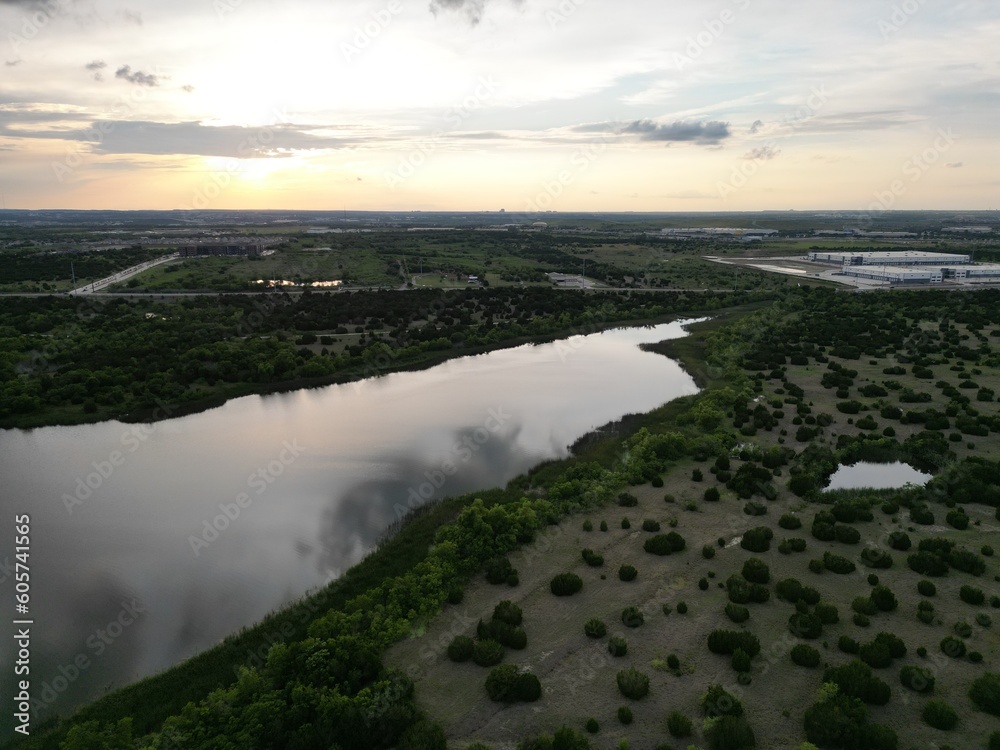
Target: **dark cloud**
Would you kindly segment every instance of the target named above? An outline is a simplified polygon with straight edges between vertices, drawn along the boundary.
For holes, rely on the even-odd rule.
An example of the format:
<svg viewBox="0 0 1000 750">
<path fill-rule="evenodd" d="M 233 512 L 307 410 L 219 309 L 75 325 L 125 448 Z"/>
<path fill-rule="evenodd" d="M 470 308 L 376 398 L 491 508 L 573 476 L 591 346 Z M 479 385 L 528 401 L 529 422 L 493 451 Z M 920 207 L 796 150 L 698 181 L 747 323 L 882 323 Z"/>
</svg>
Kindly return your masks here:
<svg viewBox="0 0 1000 750">
<path fill-rule="evenodd" d="M 624 123 L 616 122 L 589 123 L 574 127 L 573 131 L 588 133 L 610 133 L 616 135 L 626 135 L 637 136 L 640 140 L 660 142 L 691 142 L 709 145 L 715 145 L 732 136 L 729 123 L 718 121 L 701 122 L 689 121 L 676 121 L 672 123 L 661 123 L 648 119 L 643 119 Z"/>
<path fill-rule="evenodd" d="M 749 130 L 750 134 L 756 134 L 764 125 L 763 121 L 758 119 L 751 125 Z"/>
<path fill-rule="evenodd" d="M 116 78 L 122 79 L 134 84 L 142 86 L 154 87 L 159 86 L 159 77 L 153 74 L 148 74 L 138 70 L 133 71 L 129 65 L 122 65 L 115 73 Z"/>
<path fill-rule="evenodd" d="M 84 66 L 86 70 L 90 71 L 93 75 L 94 80 L 101 81 L 103 80 L 103 69 L 107 67 L 107 63 L 102 60 L 95 60 Z"/>
<path fill-rule="evenodd" d="M 10 67 L 14 67 L 21 64 L 24 61 L 21 59 L 11 60 L 5 61 L 5 66 Z"/>
<path fill-rule="evenodd" d="M 192 155 L 240 158 L 281 157 L 294 150 L 314 150 L 346 148 L 355 145 L 355 141 L 315 134 L 304 128 L 293 124 L 283 124 L 266 127 L 206 126 L 196 122 L 168 123 L 145 121 L 94 121 L 87 127 L 27 130 L 6 128 L 4 120 L 7 112 L 0 111 L 0 136 L 30 138 L 72 140 L 89 144 L 92 152 L 102 154 Z M 53 115 L 52 120 L 67 119 L 65 115 Z"/>
<path fill-rule="evenodd" d="M 758 161 L 765 161 L 774 159 L 780 154 L 780 150 L 775 149 L 772 145 L 765 145 L 754 149 L 744 154 L 743 158 L 747 160 Z"/>
<path fill-rule="evenodd" d="M 482 20 L 486 6 L 490 0 L 431 0 L 430 9 L 435 16 L 441 11 L 461 11 L 465 13 L 472 25 L 476 25 Z M 524 0 L 510 0 L 516 5 L 521 5 Z"/>
</svg>

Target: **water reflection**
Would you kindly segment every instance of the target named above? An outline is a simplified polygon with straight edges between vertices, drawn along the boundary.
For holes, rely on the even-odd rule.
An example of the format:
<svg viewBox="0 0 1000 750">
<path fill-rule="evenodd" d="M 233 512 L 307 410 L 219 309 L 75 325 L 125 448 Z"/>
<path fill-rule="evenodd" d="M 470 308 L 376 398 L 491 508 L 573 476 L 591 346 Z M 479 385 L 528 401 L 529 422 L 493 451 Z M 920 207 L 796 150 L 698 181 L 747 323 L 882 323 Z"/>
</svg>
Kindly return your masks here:
<svg viewBox="0 0 1000 750">
<path fill-rule="evenodd" d="M 118 423 L 0 432 L 0 474 L 7 480 L 0 504 L 4 517 L 23 512 L 32 515 L 33 670 L 38 686 L 50 685 L 51 708 L 63 713 L 105 691 L 177 663 L 340 574 L 370 550 L 388 525 L 413 504 L 503 484 L 541 461 L 562 457 L 581 434 L 629 413 L 645 412 L 673 398 L 697 391 L 690 377 L 668 358 L 640 351 L 636 345 L 684 335 L 678 324 L 612 331 L 539 346 L 526 346 L 450 361 L 426 371 L 394 374 L 356 384 L 234 400 L 215 410 L 151 425 L 137 439 L 134 426 Z M 55 683 L 80 654 L 89 662 L 74 679 Z M 0 625 L 4 664 L 12 654 L 9 621 Z M 14 581 L 0 581 L 0 594 L 9 601 Z M 8 690 L 13 674 L 5 670 L 0 685 Z M 2 730 L 8 734 L 10 717 L 4 714 Z M 108 627 L 117 635 L 105 643 Z"/>
</svg>

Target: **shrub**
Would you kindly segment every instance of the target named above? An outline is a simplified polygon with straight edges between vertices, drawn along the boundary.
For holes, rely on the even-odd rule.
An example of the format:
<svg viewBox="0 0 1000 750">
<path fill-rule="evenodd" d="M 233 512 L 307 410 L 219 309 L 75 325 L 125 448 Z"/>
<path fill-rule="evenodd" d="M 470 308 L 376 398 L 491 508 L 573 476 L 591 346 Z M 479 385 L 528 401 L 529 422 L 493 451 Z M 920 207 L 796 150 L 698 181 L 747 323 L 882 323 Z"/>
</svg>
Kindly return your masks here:
<svg viewBox="0 0 1000 750">
<path fill-rule="evenodd" d="M 755 635 L 745 631 L 715 630 L 709 634 L 707 644 L 710 651 L 715 654 L 730 655 L 737 649 L 741 649 L 752 658 L 760 653 L 760 643 Z"/>
<path fill-rule="evenodd" d="M 617 714 L 619 722 L 623 725 L 630 725 L 633 721 L 633 714 L 630 708 L 626 706 L 623 706 L 618 708 Z"/>
<path fill-rule="evenodd" d="M 773 538 L 773 533 L 770 528 L 764 527 L 756 527 L 745 532 L 741 541 L 741 547 L 751 552 L 760 553 L 770 550 L 770 543 Z"/>
<path fill-rule="evenodd" d="M 631 494 L 623 491 L 617 498 L 618 505 L 622 507 L 634 507 L 638 505 L 638 498 Z"/>
<path fill-rule="evenodd" d="M 702 698 L 702 708 L 706 716 L 710 718 L 730 716 L 740 718 L 743 714 L 743 707 L 739 699 L 726 691 L 721 685 L 714 684 L 709 686 L 708 690 Z"/>
<path fill-rule="evenodd" d="M 868 616 L 874 615 L 877 613 L 878 609 L 870 597 L 855 597 L 852 603 L 852 610 L 858 613 Z"/>
<path fill-rule="evenodd" d="M 509 587 L 515 587 L 519 585 L 519 577 L 517 571 L 512 571 L 507 577 L 505 581 Z"/>
<path fill-rule="evenodd" d="M 818 604 L 821 598 L 819 592 L 815 589 L 811 587 L 804 587 L 801 592 L 800 599 L 810 606 Z"/>
<path fill-rule="evenodd" d="M 637 569 L 633 566 L 628 564 L 624 564 L 619 568 L 618 575 L 619 579 L 624 582 L 634 581 L 637 576 Z"/>
<path fill-rule="evenodd" d="M 624 517 L 621 521 L 620 525 L 623 530 L 627 530 L 631 528 L 631 523 L 628 517 Z"/>
<path fill-rule="evenodd" d="M 708 579 L 703 577 L 698 581 L 698 586 L 700 590 L 705 591 L 709 588 L 709 584 Z"/>
<path fill-rule="evenodd" d="M 666 603 L 662 605 L 662 609 L 663 613 L 665 616 L 669 616 L 673 610 L 673 608 L 668 604 Z"/>
<path fill-rule="evenodd" d="M 986 557 L 994 556 L 994 548 L 990 545 L 987 544 L 982 546 L 981 550 L 981 554 Z"/>
<path fill-rule="evenodd" d="M 848 696 L 872 705 L 885 705 L 891 697 L 891 691 L 888 684 L 872 674 L 871 668 L 865 664 L 856 659 L 845 665 L 828 669 L 824 672 L 823 683 L 831 682 L 837 685 L 841 693 Z"/>
<path fill-rule="evenodd" d="M 784 600 L 794 604 L 801 598 L 803 587 L 801 583 L 796 579 L 792 578 L 788 578 L 777 582 L 775 588 L 777 595 Z"/>
<path fill-rule="evenodd" d="M 664 481 L 661 476 L 657 475 L 651 481 L 651 486 L 654 488 L 662 488 L 664 485 Z"/>
<path fill-rule="evenodd" d="M 870 599 L 875 606 L 882 612 L 889 612 L 895 610 L 898 606 L 897 600 L 893 592 L 887 587 L 883 585 L 876 585 L 870 593 Z"/>
<path fill-rule="evenodd" d="M 838 574 L 848 574 L 856 571 L 856 565 L 851 561 L 841 556 L 826 552 L 823 557 L 823 562 L 824 568 Z"/>
<path fill-rule="evenodd" d="M 992 619 L 989 614 L 984 613 L 980 613 L 976 615 L 976 623 L 985 628 L 990 628 L 992 624 Z"/>
<path fill-rule="evenodd" d="M 981 589 L 967 585 L 963 585 L 960 590 L 960 597 L 963 602 L 975 606 L 981 606 L 985 601 L 985 594 Z"/>
<path fill-rule="evenodd" d="M 770 579 L 769 569 L 766 563 L 762 560 L 756 557 L 752 557 L 746 560 L 742 568 L 742 574 L 745 579 L 753 583 L 763 584 L 767 584 Z"/>
<path fill-rule="evenodd" d="M 677 603 L 677 610 L 678 614 L 685 615 L 688 611 L 688 607 L 685 602 L 682 601 Z"/>
<path fill-rule="evenodd" d="M 838 641 L 838 647 L 840 651 L 850 654 L 858 654 L 860 650 L 860 644 L 846 635 L 841 635 Z"/>
<path fill-rule="evenodd" d="M 819 618 L 814 615 L 806 613 L 797 612 L 790 616 L 788 623 L 789 629 L 792 634 L 800 638 L 810 640 L 818 638 L 822 633 L 823 625 Z"/>
<path fill-rule="evenodd" d="M 627 641 L 623 638 L 619 636 L 613 636 L 609 639 L 608 648 L 610 654 L 615 657 L 621 657 L 627 655 Z"/>
<path fill-rule="evenodd" d="M 454 605 L 460 604 L 464 599 L 464 593 L 462 589 L 458 588 L 452 588 L 447 595 L 447 602 Z"/>
<path fill-rule="evenodd" d="M 778 523 L 782 529 L 791 530 L 795 530 L 801 528 L 802 524 L 801 520 L 796 516 L 790 514 L 786 514 L 781 516 Z"/>
<path fill-rule="evenodd" d="M 890 667 L 892 660 L 892 656 L 887 646 L 883 643 L 875 641 L 870 643 L 862 644 L 859 650 L 858 656 L 864 663 L 873 668 L 877 669 Z"/>
<path fill-rule="evenodd" d="M 922 580 L 918 582 L 917 587 L 919 593 L 924 596 L 930 597 L 936 595 L 936 588 L 935 584 L 927 580 Z"/>
<path fill-rule="evenodd" d="M 672 711 L 668 717 L 667 722 L 668 731 L 672 737 L 679 738 L 689 737 L 692 733 L 693 729 L 693 724 L 691 719 L 677 711 Z"/>
<path fill-rule="evenodd" d="M 511 703 L 518 701 L 529 702 L 537 701 L 541 695 L 541 687 L 537 677 L 530 673 L 522 673 L 515 665 L 505 664 L 492 669 L 486 680 L 486 689 L 492 701 Z"/>
<path fill-rule="evenodd" d="M 703 481 L 703 472 L 697 468 L 692 471 L 692 475 L 691 477 L 693 482 L 699 482 Z"/>
<path fill-rule="evenodd" d="M 622 611 L 621 618 L 622 623 L 628 627 L 633 628 L 641 626 L 645 620 L 643 614 L 636 606 L 631 606 L 626 608 Z"/>
<path fill-rule="evenodd" d="M 987 672 L 973 682 L 968 693 L 970 698 L 980 710 L 1000 717 L 1000 673 L 991 673 Z"/>
<path fill-rule="evenodd" d="M 951 636 L 947 636 L 941 641 L 940 646 L 941 651 L 948 656 L 954 658 L 962 658 L 966 653 L 966 646 L 963 640 Z"/>
<path fill-rule="evenodd" d="M 972 636 L 972 630 L 971 626 L 964 622 L 959 622 L 954 625 L 954 630 L 957 635 L 962 638 L 967 638 Z"/>
<path fill-rule="evenodd" d="M 779 546 L 779 551 L 783 554 L 789 554 L 792 552 L 802 552 L 806 550 L 807 545 L 806 540 L 799 538 L 788 538 L 783 540 Z"/>
<path fill-rule="evenodd" d="M 521 625 L 522 620 L 522 611 L 520 607 L 508 600 L 503 600 L 496 605 L 493 612 L 493 619 L 515 626 Z"/>
<path fill-rule="evenodd" d="M 549 585 L 552 593 L 557 596 L 568 596 L 579 592 L 583 586 L 583 581 L 578 575 L 571 573 L 561 573 L 553 578 Z"/>
<path fill-rule="evenodd" d="M 588 548 L 582 550 L 582 557 L 588 566 L 593 567 L 601 567 L 604 563 L 604 559 L 602 555 L 596 553 Z"/>
<path fill-rule="evenodd" d="M 586 635 L 591 638 L 601 638 L 605 636 L 607 632 L 606 624 L 601 620 L 596 618 L 592 618 L 585 623 L 584 630 Z"/>
<path fill-rule="evenodd" d="M 507 578 L 514 570 L 506 557 L 497 557 L 487 561 L 485 565 L 485 572 L 488 582 L 495 585 L 506 582 Z"/>
<path fill-rule="evenodd" d="M 704 500 L 708 502 L 717 502 L 721 499 L 721 495 L 719 489 L 715 487 L 711 487 L 706 489 L 703 495 Z"/>
<path fill-rule="evenodd" d="M 484 667 L 493 666 L 498 664 L 502 661 L 504 654 L 504 648 L 499 642 L 491 639 L 484 639 L 476 642 L 474 647 L 472 659 L 478 665 Z"/>
<path fill-rule="evenodd" d="M 912 545 L 910 538 L 905 532 L 899 531 L 891 532 L 888 538 L 889 545 L 894 549 L 900 551 L 906 551 L 910 549 Z"/>
<path fill-rule="evenodd" d="M 811 646 L 804 644 L 798 644 L 792 648 L 791 653 L 792 661 L 797 665 L 809 668 L 814 668 L 818 666 L 820 662 L 820 655 L 819 651 Z"/>
<path fill-rule="evenodd" d="M 644 550 L 648 553 L 663 556 L 684 550 L 686 544 L 684 538 L 675 532 L 670 532 L 667 534 L 660 534 L 646 539 L 644 543 Z"/>
<path fill-rule="evenodd" d="M 838 542 L 846 544 L 855 544 L 859 542 L 861 537 L 860 532 L 852 526 L 842 525 L 838 525 L 834 527 L 835 532 L 835 536 Z"/>
<path fill-rule="evenodd" d="M 856 625 L 860 627 L 868 627 L 870 624 L 870 620 L 868 616 L 861 613 L 857 613 L 852 617 L 852 622 Z"/>
<path fill-rule="evenodd" d="M 739 648 L 737 648 L 733 653 L 731 663 L 732 668 L 738 673 L 749 672 L 751 667 L 751 658 L 746 652 Z"/>
<path fill-rule="evenodd" d="M 716 553 L 715 548 L 711 545 L 707 544 L 703 546 L 702 553 L 703 558 L 708 559 L 713 559 Z"/>
<path fill-rule="evenodd" d="M 723 716 L 716 723 L 712 724 L 707 733 L 713 750 L 742 750 L 756 747 L 756 738 L 752 728 L 744 717 Z"/>
<path fill-rule="evenodd" d="M 606 521 L 607 520 L 602 520 L 600 524 L 600 529 L 603 533 L 608 531 L 608 525 Z"/>
<path fill-rule="evenodd" d="M 960 530 L 964 530 L 968 528 L 970 521 L 969 517 L 963 512 L 957 509 L 948 512 L 946 515 L 946 522 L 954 528 Z"/>
<path fill-rule="evenodd" d="M 593 528 L 592 520 L 588 519 L 582 523 L 582 528 L 584 532 L 592 532 Z"/>
<path fill-rule="evenodd" d="M 958 722 L 958 715 L 952 707 L 941 700 L 933 699 L 926 704 L 922 713 L 922 717 L 925 722 L 936 729 L 947 731 L 953 729 Z"/>
<path fill-rule="evenodd" d="M 678 657 L 674 654 L 669 654 L 666 661 L 668 668 L 675 671 L 680 669 L 680 662 Z"/>
<path fill-rule="evenodd" d="M 588 733 L 595 734 L 599 732 L 600 726 L 598 722 L 595 718 L 591 717 L 587 721 L 585 725 L 586 730 Z"/>
<path fill-rule="evenodd" d="M 900 681 L 903 686 L 918 693 L 929 693 L 933 692 L 935 683 L 935 677 L 931 670 L 909 665 L 903 667 L 900 671 Z"/>
<path fill-rule="evenodd" d="M 888 650 L 892 658 L 904 658 L 907 652 L 907 648 L 904 642 L 899 637 L 894 634 L 885 632 L 879 632 L 873 642 L 884 645 Z"/>
<path fill-rule="evenodd" d="M 649 677 L 633 668 L 629 668 L 619 672 L 616 677 L 617 684 L 620 691 L 625 697 L 636 700 L 643 698 L 649 693 Z"/>
<path fill-rule="evenodd" d="M 459 663 L 467 661 L 472 658 L 475 645 L 472 639 L 467 636 L 458 635 L 452 640 L 447 649 L 447 654 L 449 659 L 454 662 Z"/>
<path fill-rule="evenodd" d="M 725 608 L 725 612 L 728 618 L 733 622 L 739 624 L 747 621 L 750 616 L 750 612 L 748 608 L 734 603 L 728 603 Z"/>
<path fill-rule="evenodd" d="M 648 532 L 660 532 L 660 523 L 652 519 L 644 519 L 642 523 L 642 530 Z"/>
<path fill-rule="evenodd" d="M 823 603 L 816 605 L 814 612 L 815 616 L 825 625 L 831 625 L 839 622 L 839 614 L 836 606 L 832 604 Z"/>
<path fill-rule="evenodd" d="M 756 502 L 750 501 L 744 504 L 743 512 L 747 515 L 752 516 L 761 516 L 767 514 L 767 506 Z"/>
</svg>

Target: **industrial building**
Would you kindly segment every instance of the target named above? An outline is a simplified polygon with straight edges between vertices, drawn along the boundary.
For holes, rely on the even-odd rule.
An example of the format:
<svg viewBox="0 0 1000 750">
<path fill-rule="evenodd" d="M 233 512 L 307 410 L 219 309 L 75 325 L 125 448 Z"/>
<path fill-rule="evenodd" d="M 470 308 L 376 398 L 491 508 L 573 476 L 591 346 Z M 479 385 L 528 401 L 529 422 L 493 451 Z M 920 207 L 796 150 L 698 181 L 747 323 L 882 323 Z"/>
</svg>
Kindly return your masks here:
<svg viewBox="0 0 1000 750">
<path fill-rule="evenodd" d="M 888 284 L 905 285 L 938 284 L 943 282 L 943 268 L 906 268 L 882 266 L 860 265 L 853 266 L 844 266 L 842 273 L 847 276 Z"/>
<path fill-rule="evenodd" d="M 946 253 L 936 253 L 923 251 L 847 252 L 826 252 L 810 251 L 808 255 L 809 260 L 820 263 L 845 266 L 923 266 L 927 265 L 946 266 L 970 264 L 970 256 Z"/>
<path fill-rule="evenodd" d="M 973 265 L 954 267 L 948 267 L 942 268 L 944 279 L 949 280 L 985 281 L 994 280 L 1000 280 L 1000 265 L 994 264 L 982 264 L 978 265 Z"/>
<path fill-rule="evenodd" d="M 262 254 L 263 245 L 254 243 L 235 244 L 213 243 L 205 243 L 201 244 L 179 247 L 178 251 L 181 258 L 192 257 L 217 256 L 258 257 Z"/>
</svg>

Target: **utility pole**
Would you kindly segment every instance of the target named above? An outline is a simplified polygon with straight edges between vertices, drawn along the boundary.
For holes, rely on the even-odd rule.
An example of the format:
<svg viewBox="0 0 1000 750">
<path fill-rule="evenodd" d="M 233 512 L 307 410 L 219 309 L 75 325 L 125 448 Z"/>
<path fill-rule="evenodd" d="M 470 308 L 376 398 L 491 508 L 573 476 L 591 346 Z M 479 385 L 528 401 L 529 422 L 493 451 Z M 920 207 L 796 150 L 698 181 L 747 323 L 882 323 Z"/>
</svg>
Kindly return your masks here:
<svg viewBox="0 0 1000 750">
<path fill-rule="evenodd" d="M 73 262 L 71 262 L 71 266 L 72 284 L 73 288 L 76 288 L 76 284 L 75 269 Z"/>
</svg>

